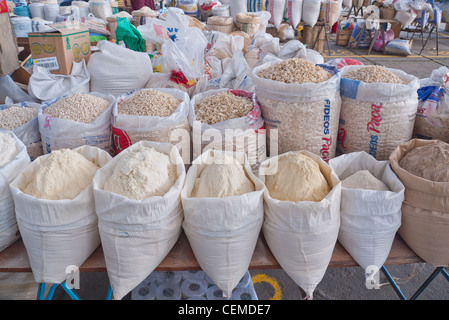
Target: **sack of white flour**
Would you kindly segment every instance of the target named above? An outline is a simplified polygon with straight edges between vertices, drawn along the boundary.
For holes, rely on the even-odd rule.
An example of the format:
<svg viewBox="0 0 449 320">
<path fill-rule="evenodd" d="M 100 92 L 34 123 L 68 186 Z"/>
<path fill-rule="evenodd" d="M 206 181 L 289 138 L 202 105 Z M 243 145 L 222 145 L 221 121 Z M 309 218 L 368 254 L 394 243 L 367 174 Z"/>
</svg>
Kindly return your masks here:
<svg viewBox="0 0 449 320">
<path fill-rule="evenodd" d="M 342 155 L 330 160 L 329 164 L 342 182 L 341 201 L 341 223 L 338 240 L 359 265 L 365 270 L 371 266 L 375 266 L 377 271 L 382 267 L 388 256 L 397 231 L 401 224 L 402 213 L 401 208 L 404 197 L 405 188 L 390 166 L 388 161 L 378 161 L 365 152 L 361 151 Z"/>
<path fill-rule="evenodd" d="M 419 84 L 419 79 L 400 70 L 387 68 L 380 66 L 359 66 L 355 65 L 341 68 L 342 75 L 340 88 L 342 97 L 337 149 L 337 155 L 360 151 L 364 151 L 371 155 L 378 160 L 386 160 L 394 149 L 400 144 L 412 138 L 418 103 L 417 91 Z"/>
<path fill-rule="evenodd" d="M 12 131 L 0 129 L 0 252 L 20 238 L 15 212 L 14 201 L 9 186 L 10 182 L 18 175 L 20 171 L 30 163 L 30 159 L 27 153 L 26 147 L 23 143 Z"/>
<path fill-rule="evenodd" d="M 232 292 L 247 271 L 259 236 L 263 220 L 263 184 L 252 172 L 244 153 L 223 152 L 214 150 L 208 150 L 195 160 L 187 173 L 185 185 L 181 194 L 184 217 L 183 228 L 197 260 L 201 268 L 223 292 L 224 296 L 231 297 Z M 222 183 L 216 183 L 219 178 Z"/>
<path fill-rule="evenodd" d="M 97 147 L 113 154 L 113 149 L 111 123 L 111 118 L 114 96 L 93 92 L 89 93 L 79 93 L 71 94 L 55 99 L 46 102 L 41 105 L 38 112 L 39 130 L 41 135 L 44 154 L 47 154 L 54 150 L 65 148 L 71 149 L 85 145 Z"/>
<path fill-rule="evenodd" d="M 183 214 L 180 195 L 186 176 L 184 165 L 181 157 L 176 147 L 168 143 L 161 143 L 146 141 L 140 141 L 123 151 L 107 164 L 97 171 L 92 183 L 95 199 L 95 204 L 101 241 L 104 252 L 108 275 L 115 299 L 120 300 L 146 278 L 162 261 L 170 251 L 178 239 L 182 229 Z"/>
<path fill-rule="evenodd" d="M 190 137 L 191 129 L 188 117 L 189 117 L 190 99 L 186 92 L 173 88 L 161 88 L 157 89 L 143 89 L 134 91 L 120 96 L 115 100 L 112 111 L 112 132 L 116 155 L 131 145 L 143 140 L 167 143 L 171 143 L 177 146 L 185 163 L 190 163 L 191 159 L 190 150 Z"/>
<path fill-rule="evenodd" d="M 265 218 L 262 229 L 265 238 L 270 249 L 282 268 L 292 279 L 299 286 L 304 290 L 308 297 L 312 299 L 315 288 L 321 281 L 328 267 L 338 235 L 340 224 L 340 207 L 341 183 L 337 176 L 330 166 L 322 160 L 319 156 L 305 150 L 293 152 L 288 152 L 268 159 L 261 164 L 259 171 L 259 176 L 266 186 L 264 194 L 264 206 Z"/>
<path fill-rule="evenodd" d="M 324 65 L 318 65 L 301 58 L 292 58 L 282 61 L 277 60 L 255 67 L 251 74 L 257 98 L 261 108 L 267 134 L 267 146 L 270 156 L 284 153 L 289 151 L 306 150 L 318 155 L 326 162 L 335 156 L 337 141 L 337 135 L 341 101 L 340 96 L 340 73 L 337 68 Z"/>
<path fill-rule="evenodd" d="M 18 225 L 29 258 L 32 271 L 36 282 L 43 283 L 60 283 L 64 281 L 71 275 L 66 268 L 70 266 L 80 267 L 100 244 L 100 236 L 98 230 L 98 221 L 95 211 L 94 195 L 91 181 L 96 170 L 112 159 L 109 153 L 96 147 L 88 146 L 82 146 L 72 150 L 68 149 L 58 150 L 46 155 L 41 156 L 24 168 L 11 183 L 10 187 L 14 200 Z"/>
<path fill-rule="evenodd" d="M 266 134 L 264 128 L 264 121 L 261 115 L 261 111 L 254 92 L 247 92 L 243 90 L 216 89 L 204 92 L 196 95 L 192 98 L 189 118 L 192 129 L 193 159 L 194 159 L 209 149 L 227 151 L 244 152 L 253 171 L 256 171 L 261 162 L 265 160 L 266 156 Z"/>
</svg>

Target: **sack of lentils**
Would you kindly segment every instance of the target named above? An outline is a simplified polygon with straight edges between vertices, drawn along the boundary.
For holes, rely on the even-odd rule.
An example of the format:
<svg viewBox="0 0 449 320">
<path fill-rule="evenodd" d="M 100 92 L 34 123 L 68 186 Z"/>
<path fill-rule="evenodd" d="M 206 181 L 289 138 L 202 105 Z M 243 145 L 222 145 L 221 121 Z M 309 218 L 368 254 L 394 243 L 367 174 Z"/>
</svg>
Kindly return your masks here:
<svg viewBox="0 0 449 320">
<path fill-rule="evenodd" d="M 318 155 L 326 162 L 335 156 L 339 116 L 341 103 L 340 94 L 340 73 L 337 68 L 325 65 L 317 65 L 307 60 L 299 58 L 292 58 L 281 61 L 271 61 L 254 68 L 251 75 L 255 90 L 267 131 L 267 147 L 271 156 L 291 151 L 306 150 Z"/>
<path fill-rule="evenodd" d="M 394 149 L 400 144 L 406 142 L 412 138 L 418 103 L 417 90 L 419 86 L 419 79 L 400 70 L 387 68 L 379 65 L 361 66 L 354 65 L 342 68 L 341 88 L 341 97 L 342 97 L 337 149 L 337 155 L 360 151 L 365 151 L 378 160 L 386 160 Z"/>
</svg>

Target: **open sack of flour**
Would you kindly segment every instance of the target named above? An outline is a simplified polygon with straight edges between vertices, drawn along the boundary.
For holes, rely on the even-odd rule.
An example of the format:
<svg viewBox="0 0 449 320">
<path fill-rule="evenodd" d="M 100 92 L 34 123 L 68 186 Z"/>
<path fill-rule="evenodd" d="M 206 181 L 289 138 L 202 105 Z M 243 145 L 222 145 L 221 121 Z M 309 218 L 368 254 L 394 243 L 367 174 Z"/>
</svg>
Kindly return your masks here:
<svg viewBox="0 0 449 320">
<path fill-rule="evenodd" d="M 196 95 L 192 98 L 189 119 L 192 127 L 193 147 L 193 159 L 194 159 L 209 149 L 219 150 L 233 152 L 244 152 L 253 171 L 256 171 L 261 162 L 265 160 L 266 156 L 266 136 L 264 128 L 264 121 L 262 117 L 260 108 L 254 93 L 241 90 L 219 89 L 207 91 Z"/>
<path fill-rule="evenodd" d="M 190 140 L 191 128 L 189 122 L 189 117 L 190 99 L 187 93 L 178 89 L 172 88 L 160 88 L 156 89 L 141 89 L 120 96 L 115 100 L 112 112 L 112 131 L 116 155 L 131 145 L 143 140 L 158 142 L 169 143 L 176 145 L 185 163 L 190 163 L 191 159 L 190 151 Z"/>
<path fill-rule="evenodd" d="M 115 299 L 121 299 L 143 281 L 157 267 L 170 251 L 178 239 L 182 229 L 183 214 L 180 195 L 184 185 L 186 173 L 182 159 L 176 147 L 168 143 L 160 143 L 148 141 L 140 141 L 126 149 L 116 156 L 106 165 L 97 171 L 92 182 L 99 229 L 109 279 Z"/>
<path fill-rule="evenodd" d="M 259 169 L 259 175 L 266 187 L 264 194 L 264 204 L 265 218 L 262 229 L 265 238 L 270 249 L 282 268 L 300 288 L 304 290 L 308 298 L 312 299 L 315 288 L 321 281 L 327 269 L 337 240 L 340 224 L 340 212 L 341 182 L 331 167 L 318 156 L 305 150 L 288 152 L 268 159 L 262 163 Z"/>
<path fill-rule="evenodd" d="M 97 170 L 111 160 L 109 153 L 96 147 L 88 146 L 84 146 L 73 149 L 60 149 L 39 157 L 23 169 L 11 183 L 10 187 L 14 200 L 18 225 L 30 262 L 31 268 L 37 283 L 60 283 L 64 281 L 71 275 L 66 268 L 70 266 L 80 267 L 100 244 L 100 238 L 92 185 L 92 179 Z"/>
<path fill-rule="evenodd" d="M 0 252 L 20 238 L 20 236 L 16 219 L 14 200 L 11 193 L 9 185 L 11 182 L 20 172 L 24 168 L 30 163 L 30 159 L 27 153 L 27 149 L 23 143 L 12 131 L 8 130 L 0 129 L 0 215 Z"/>
<path fill-rule="evenodd" d="M 80 146 L 87 145 L 97 147 L 113 154 L 111 117 L 114 98 L 113 96 L 94 92 L 88 93 L 80 93 L 70 94 L 46 102 L 41 105 L 38 112 L 39 130 L 41 135 L 44 154 L 63 148 L 67 148 L 72 149 Z"/>
<path fill-rule="evenodd" d="M 390 154 L 398 145 L 407 141 L 412 138 L 418 103 L 417 91 L 419 84 L 419 79 L 398 69 L 392 69 L 374 65 L 366 66 L 352 65 L 341 68 L 341 107 L 337 149 L 337 154 L 344 154 L 359 151 L 365 151 L 378 160 L 387 160 Z"/>
<path fill-rule="evenodd" d="M 270 150 L 268 155 L 272 156 L 290 151 L 301 150 L 306 150 L 321 156 L 323 160 L 327 161 L 335 156 L 341 102 L 340 93 L 340 73 L 336 67 L 315 64 L 302 58 L 296 57 L 281 61 L 277 60 L 265 63 L 254 68 L 251 74 L 252 81 L 255 86 L 255 92 L 261 108 L 267 134 L 267 146 Z"/>
<path fill-rule="evenodd" d="M 329 164 L 338 176 L 342 184 L 341 199 L 341 223 L 338 240 L 359 265 L 366 271 L 368 267 L 375 266 L 378 270 L 382 267 L 388 256 L 397 231 L 400 226 L 402 213 L 401 209 L 404 198 L 404 192 L 405 188 L 390 166 L 388 160 L 378 161 L 366 152 L 362 151 L 342 155 L 330 160 Z"/>
<path fill-rule="evenodd" d="M 187 173 L 185 186 L 181 194 L 184 213 L 183 228 L 197 260 L 201 268 L 222 291 L 225 297 L 230 298 L 233 290 L 245 274 L 248 269 L 260 232 L 263 221 L 263 199 L 264 185 L 252 172 L 245 155 L 241 152 L 226 152 L 209 149 L 196 159 L 193 162 Z"/>
<path fill-rule="evenodd" d="M 427 263 L 436 267 L 441 266 L 445 267 L 449 266 L 449 211 L 449 144 L 438 140 L 431 140 L 413 139 L 398 146 L 392 153 L 389 160 L 392 168 L 405 187 L 405 197 L 402 208 L 402 221 L 398 233 L 411 249 Z"/>
</svg>

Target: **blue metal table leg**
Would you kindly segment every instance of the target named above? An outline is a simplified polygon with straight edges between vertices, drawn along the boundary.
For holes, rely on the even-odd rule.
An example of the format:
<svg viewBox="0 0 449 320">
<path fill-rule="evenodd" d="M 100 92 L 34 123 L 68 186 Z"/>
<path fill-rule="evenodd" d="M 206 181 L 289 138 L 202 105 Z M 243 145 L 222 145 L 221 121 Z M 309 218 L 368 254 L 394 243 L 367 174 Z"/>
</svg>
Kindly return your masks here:
<svg viewBox="0 0 449 320">
<path fill-rule="evenodd" d="M 46 298 L 46 300 L 50 300 L 52 299 L 57 286 L 57 284 L 52 284 L 52 286 L 51 286 Z"/>
<path fill-rule="evenodd" d="M 442 273 L 447 280 L 449 281 L 449 275 L 447 271 L 443 268 L 442 271 Z"/>
<path fill-rule="evenodd" d="M 397 285 L 393 278 L 391 276 L 387 269 L 386 270 L 385 266 L 382 266 L 381 269 L 393 287 L 393 288 L 398 296 L 403 300 L 407 300 L 407 299 L 400 289 Z"/>
<path fill-rule="evenodd" d="M 65 281 L 61 283 L 61 286 L 70 297 L 73 300 L 80 300 L 80 299 L 76 294 L 76 293 L 72 291 L 72 290 L 68 288 Z"/>
<path fill-rule="evenodd" d="M 415 293 L 410 299 L 413 300 L 417 299 L 427 287 L 435 278 L 443 269 L 443 267 L 437 267 L 429 277 Z"/>
<path fill-rule="evenodd" d="M 37 300 L 44 300 L 45 287 L 45 283 L 39 283 L 38 286 L 37 296 Z"/>
<path fill-rule="evenodd" d="M 112 288 L 110 284 L 109 284 L 107 293 L 106 300 L 111 300 L 112 298 Z"/>
</svg>

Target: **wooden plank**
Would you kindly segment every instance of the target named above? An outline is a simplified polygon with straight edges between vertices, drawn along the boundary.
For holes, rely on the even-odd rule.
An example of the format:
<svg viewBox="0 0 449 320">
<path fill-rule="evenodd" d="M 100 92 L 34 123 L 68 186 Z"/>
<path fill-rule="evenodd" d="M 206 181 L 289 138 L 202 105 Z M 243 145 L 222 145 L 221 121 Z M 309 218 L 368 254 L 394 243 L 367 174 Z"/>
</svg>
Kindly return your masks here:
<svg viewBox="0 0 449 320">
<path fill-rule="evenodd" d="M 19 68 L 18 53 L 18 48 L 15 36 L 10 18 L 9 13 L 0 13 L 0 71 L 0 75 L 5 75 L 13 72 Z"/>
<path fill-rule="evenodd" d="M 183 232 L 177 242 L 167 256 L 156 269 L 160 271 L 195 270 L 201 269 L 199 265 L 184 233 Z M 18 240 L 0 253 L 0 272 L 32 272 L 31 268 L 26 250 L 22 240 Z M 259 238 L 250 264 L 249 269 L 279 269 L 281 267 L 273 255 L 261 233 Z M 397 234 L 385 265 L 392 265 L 418 263 L 423 262 L 405 243 Z M 106 272 L 106 266 L 101 244 L 80 268 L 80 272 Z M 341 244 L 337 242 L 330 262 L 328 267 L 353 267 L 358 265 Z"/>
</svg>

